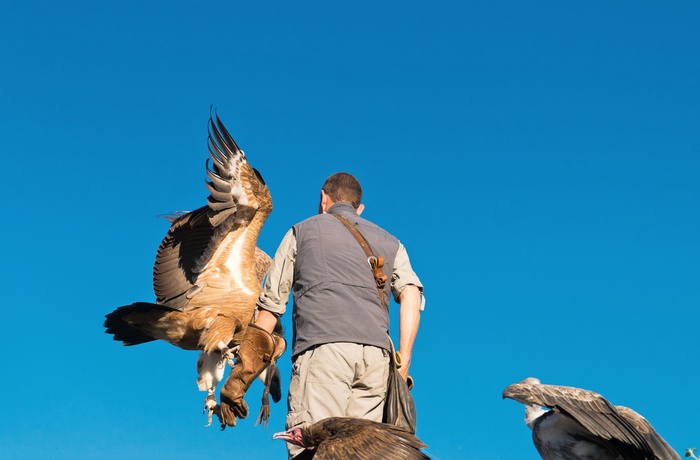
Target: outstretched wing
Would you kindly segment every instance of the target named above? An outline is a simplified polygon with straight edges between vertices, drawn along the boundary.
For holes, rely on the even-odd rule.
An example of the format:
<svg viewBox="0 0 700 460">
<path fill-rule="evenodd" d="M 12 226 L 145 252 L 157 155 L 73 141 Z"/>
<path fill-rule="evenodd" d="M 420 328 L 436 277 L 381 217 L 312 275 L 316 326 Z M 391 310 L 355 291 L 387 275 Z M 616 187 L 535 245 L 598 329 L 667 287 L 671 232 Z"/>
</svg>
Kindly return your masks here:
<svg viewBox="0 0 700 460">
<path fill-rule="evenodd" d="M 570 417 L 581 425 L 593 435 L 602 439 L 610 441 L 619 447 L 628 450 L 632 448 L 636 453 L 636 458 L 655 458 L 652 450 L 646 440 L 630 421 L 621 415 L 612 404 L 599 394 L 588 390 L 564 386 L 546 385 L 526 381 L 510 385 L 503 391 L 503 397 L 513 399 L 524 404 L 544 406 Z"/>
<path fill-rule="evenodd" d="M 272 208 L 270 193 L 261 176 L 247 161 L 245 155 L 225 128 L 218 116 L 209 119 L 207 174 L 208 205 L 172 219 L 171 227 L 159 246 L 153 272 L 153 284 L 157 302 L 179 310 L 185 310 L 191 307 L 192 300 L 209 284 L 212 291 L 209 298 L 226 297 L 230 291 L 260 285 L 272 259 L 255 245 L 259 231 Z M 207 276 L 216 276 L 216 281 L 207 283 Z"/>
</svg>

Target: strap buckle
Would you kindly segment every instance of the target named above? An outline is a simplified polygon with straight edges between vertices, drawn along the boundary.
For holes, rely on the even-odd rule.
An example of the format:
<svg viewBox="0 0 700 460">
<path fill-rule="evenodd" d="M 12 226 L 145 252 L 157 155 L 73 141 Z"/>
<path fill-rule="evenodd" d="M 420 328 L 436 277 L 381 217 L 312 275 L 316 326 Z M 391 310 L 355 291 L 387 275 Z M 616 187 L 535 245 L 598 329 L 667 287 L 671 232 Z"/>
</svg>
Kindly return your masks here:
<svg viewBox="0 0 700 460">
<path fill-rule="evenodd" d="M 388 277 L 380 272 L 384 264 L 384 260 L 382 256 L 368 256 L 368 262 L 373 273 L 377 287 L 382 289 L 385 287 Z"/>
</svg>

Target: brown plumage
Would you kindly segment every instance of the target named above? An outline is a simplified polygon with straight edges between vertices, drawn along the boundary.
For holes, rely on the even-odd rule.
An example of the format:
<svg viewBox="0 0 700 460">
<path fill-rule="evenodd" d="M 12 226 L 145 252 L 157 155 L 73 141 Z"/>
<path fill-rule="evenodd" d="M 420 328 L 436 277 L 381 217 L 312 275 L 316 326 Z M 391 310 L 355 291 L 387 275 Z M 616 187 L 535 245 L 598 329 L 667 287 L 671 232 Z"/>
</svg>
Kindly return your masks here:
<svg viewBox="0 0 700 460">
<path fill-rule="evenodd" d="M 272 438 L 282 440 L 308 449 L 298 458 L 312 458 L 316 460 L 367 460 L 382 459 L 405 460 L 418 460 L 431 458 L 419 450 L 427 446 L 414 435 L 403 429 L 389 425 L 359 418 L 345 417 L 330 417 L 304 428 L 293 428 L 284 432 L 275 433 Z"/>
<path fill-rule="evenodd" d="M 271 261 L 270 257 L 256 246 L 258 235 L 273 207 L 270 193 L 259 172 L 252 167 L 217 115 L 209 120 L 209 158 L 206 165 L 207 187 L 210 193 L 207 205 L 193 211 L 171 217 L 171 227 L 159 246 L 153 270 L 153 286 L 156 299 L 154 303 L 138 302 L 120 307 L 105 316 L 106 332 L 125 345 L 133 345 L 161 339 L 182 349 L 203 351 L 197 363 L 199 389 L 209 393 L 207 405 L 212 406 L 212 395 L 223 375 L 226 361 L 231 362 L 233 354 L 254 314 L 255 302 L 262 288 L 262 282 Z M 279 401 L 279 389 L 271 389 L 272 398 Z"/>
<path fill-rule="evenodd" d="M 540 384 L 539 379 L 529 378 L 518 383 L 510 385 L 503 391 L 503 398 L 510 398 L 526 405 L 526 422 L 533 432 L 533 441 L 541 457 L 545 460 L 580 460 L 589 459 L 612 460 L 681 460 L 679 456 L 641 415 L 623 406 L 614 406 L 600 394 L 587 390 L 571 387 Z"/>
</svg>

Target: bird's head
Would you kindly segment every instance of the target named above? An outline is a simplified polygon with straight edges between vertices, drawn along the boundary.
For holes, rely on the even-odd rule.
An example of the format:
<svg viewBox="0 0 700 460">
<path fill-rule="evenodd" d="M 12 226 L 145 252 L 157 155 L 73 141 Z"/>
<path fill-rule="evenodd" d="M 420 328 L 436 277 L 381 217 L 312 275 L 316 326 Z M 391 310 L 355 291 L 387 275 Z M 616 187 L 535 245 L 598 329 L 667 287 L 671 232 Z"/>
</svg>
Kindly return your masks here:
<svg viewBox="0 0 700 460">
<path fill-rule="evenodd" d="M 314 447 L 309 445 L 304 442 L 304 434 L 301 428 L 296 427 L 283 432 L 274 433 L 272 437 L 273 440 L 283 440 L 289 443 L 308 449 L 313 449 Z"/>
<path fill-rule="evenodd" d="M 533 377 L 529 377 L 517 383 L 512 384 L 505 388 L 502 394 L 502 398 L 504 399 L 508 398 L 513 399 L 522 403 L 526 403 L 526 401 L 521 400 L 523 389 L 529 387 L 533 385 L 538 385 L 541 383 L 539 379 Z"/>
<path fill-rule="evenodd" d="M 531 393 L 530 392 L 530 388 L 541 384 L 540 379 L 529 377 L 515 384 L 509 385 L 503 392 L 502 397 L 512 399 L 524 404 L 525 404 L 525 421 L 528 427 L 532 429 L 536 421 L 548 411 L 535 402 Z"/>
</svg>

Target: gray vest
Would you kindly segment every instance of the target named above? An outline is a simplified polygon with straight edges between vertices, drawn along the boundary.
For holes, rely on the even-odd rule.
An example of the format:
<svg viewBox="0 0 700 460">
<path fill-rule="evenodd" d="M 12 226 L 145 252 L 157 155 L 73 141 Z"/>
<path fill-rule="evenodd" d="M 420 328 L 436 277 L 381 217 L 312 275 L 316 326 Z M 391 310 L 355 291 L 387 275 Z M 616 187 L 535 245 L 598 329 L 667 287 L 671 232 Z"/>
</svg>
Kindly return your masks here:
<svg viewBox="0 0 700 460">
<path fill-rule="evenodd" d="M 389 327 L 388 313 L 381 303 L 374 279 L 364 251 L 352 233 L 334 216 L 320 213 L 293 226 L 297 248 L 293 289 L 293 357 L 314 346 L 334 342 L 346 342 L 364 344 L 389 349 L 387 332 Z M 336 203 L 327 212 L 340 214 L 354 224 L 368 243 L 375 255 L 384 257 L 383 272 L 390 280 L 399 243 L 395 237 L 376 225 L 359 217 L 350 203 Z M 385 295 L 388 300 L 391 294 L 390 282 L 386 282 Z"/>
</svg>

